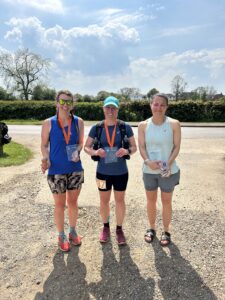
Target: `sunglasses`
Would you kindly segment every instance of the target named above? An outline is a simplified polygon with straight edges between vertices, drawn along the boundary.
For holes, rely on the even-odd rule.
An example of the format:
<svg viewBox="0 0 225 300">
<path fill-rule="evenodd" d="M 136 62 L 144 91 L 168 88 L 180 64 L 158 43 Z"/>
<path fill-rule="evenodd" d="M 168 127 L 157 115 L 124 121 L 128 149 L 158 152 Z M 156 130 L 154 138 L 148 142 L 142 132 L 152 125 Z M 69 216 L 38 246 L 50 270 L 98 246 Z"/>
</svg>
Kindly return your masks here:
<svg viewBox="0 0 225 300">
<path fill-rule="evenodd" d="M 106 111 L 107 110 L 116 111 L 117 109 L 118 108 L 114 107 L 105 106 Z"/>
<path fill-rule="evenodd" d="M 65 104 L 70 106 L 73 105 L 73 100 L 71 100 L 59 99 L 59 104 L 61 105 L 65 105 Z"/>
</svg>

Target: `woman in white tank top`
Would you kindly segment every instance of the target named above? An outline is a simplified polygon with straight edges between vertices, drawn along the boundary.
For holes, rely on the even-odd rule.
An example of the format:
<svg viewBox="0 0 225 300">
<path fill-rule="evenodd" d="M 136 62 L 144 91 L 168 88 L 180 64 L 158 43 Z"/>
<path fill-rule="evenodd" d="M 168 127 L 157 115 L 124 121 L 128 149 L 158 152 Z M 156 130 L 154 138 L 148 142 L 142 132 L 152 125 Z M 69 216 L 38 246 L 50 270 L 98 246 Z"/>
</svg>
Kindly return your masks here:
<svg viewBox="0 0 225 300">
<path fill-rule="evenodd" d="M 161 246 L 167 246 L 171 240 L 170 227 L 172 212 L 172 196 L 175 185 L 179 184 L 180 172 L 179 168 L 176 163 L 175 159 L 179 153 L 181 140 L 181 131 L 179 121 L 166 116 L 166 112 L 168 107 L 168 99 L 166 95 L 162 94 L 156 94 L 151 101 L 150 106 L 152 113 L 152 117 L 140 123 L 138 127 L 138 138 L 139 150 L 143 160 L 143 179 L 146 192 L 147 202 L 147 213 L 150 227 L 145 234 L 145 241 L 151 244 L 156 234 L 156 212 L 157 192 L 159 187 L 161 191 L 163 230 L 160 241 Z"/>
</svg>

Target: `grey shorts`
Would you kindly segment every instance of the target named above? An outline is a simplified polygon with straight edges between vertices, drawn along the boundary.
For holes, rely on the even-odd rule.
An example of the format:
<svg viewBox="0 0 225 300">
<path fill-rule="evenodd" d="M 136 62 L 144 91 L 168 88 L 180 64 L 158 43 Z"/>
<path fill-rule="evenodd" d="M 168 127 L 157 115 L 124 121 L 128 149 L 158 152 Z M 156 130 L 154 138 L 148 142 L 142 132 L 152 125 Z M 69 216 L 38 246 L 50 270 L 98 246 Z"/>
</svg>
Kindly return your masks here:
<svg viewBox="0 0 225 300">
<path fill-rule="evenodd" d="M 145 188 L 148 191 L 152 191 L 157 190 L 158 186 L 160 188 L 162 192 L 169 192 L 167 193 L 173 192 L 175 186 L 179 184 L 180 176 L 180 170 L 176 173 L 169 176 L 171 177 L 161 177 L 161 174 L 151 174 L 143 173 L 143 180 Z"/>
<path fill-rule="evenodd" d="M 64 174 L 48 175 L 47 178 L 48 183 L 52 193 L 55 194 L 61 194 L 66 192 L 66 190 L 71 190 L 80 189 L 84 180 L 84 171 L 80 171 L 82 172 L 75 172 L 68 174 Z"/>
</svg>

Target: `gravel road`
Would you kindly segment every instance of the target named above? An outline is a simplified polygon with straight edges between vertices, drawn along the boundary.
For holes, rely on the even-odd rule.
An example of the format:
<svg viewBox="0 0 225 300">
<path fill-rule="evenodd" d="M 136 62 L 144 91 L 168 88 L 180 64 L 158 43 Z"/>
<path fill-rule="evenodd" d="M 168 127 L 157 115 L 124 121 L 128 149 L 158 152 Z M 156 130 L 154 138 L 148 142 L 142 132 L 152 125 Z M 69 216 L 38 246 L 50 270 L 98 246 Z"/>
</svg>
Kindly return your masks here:
<svg viewBox="0 0 225 300">
<path fill-rule="evenodd" d="M 98 237 L 101 226 L 98 195 L 95 183 L 95 163 L 83 152 L 82 157 L 85 173 L 85 182 L 80 196 L 78 230 L 84 237 L 82 247 L 73 247 L 68 254 L 61 253 L 57 248 L 55 227 L 53 221 L 53 201 L 46 180 L 46 176 L 40 173 L 40 155 L 39 150 L 40 140 L 39 136 L 25 137 L 18 134 L 12 138 L 34 150 L 34 158 L 22 166 L 0 168 L 0 201 L 1 205 L 0 216 L 1 223 L 0 230 L 1 237 L 0 250 L 0 299 L 66 300 L 79 299 L 141 299 L 191 299 L 225 299 L 225 256 L 224 252 L 225 246 L 225 139 L 183 139 L 178 162 L 181 169 L 181 181 L 174 193 L 172 231 L 172 244 L 167 248 L 160 247 L 158 238 L 150 245 L 144 242 L 143 235 L 148 226 L 146 214 L 146 201 L 141 176 L 141 159 L 139 153 L 135 154 L 129 162 L 130 177 L 126 196 L 127 212 L 124 227 L 128 242 L 127 246 L 118 247 L 115 241 L 115 225 L 114 204 L 111 200 L 111 226 L 112 230 L 111 241 L 105 245 L 99 244 Z M 158 225 L 157 234 L 159 239 L 162 228 L 161 215 L 157 214 Z M 158 202 L 159 210 L 162 205 Z"/>
</svg>

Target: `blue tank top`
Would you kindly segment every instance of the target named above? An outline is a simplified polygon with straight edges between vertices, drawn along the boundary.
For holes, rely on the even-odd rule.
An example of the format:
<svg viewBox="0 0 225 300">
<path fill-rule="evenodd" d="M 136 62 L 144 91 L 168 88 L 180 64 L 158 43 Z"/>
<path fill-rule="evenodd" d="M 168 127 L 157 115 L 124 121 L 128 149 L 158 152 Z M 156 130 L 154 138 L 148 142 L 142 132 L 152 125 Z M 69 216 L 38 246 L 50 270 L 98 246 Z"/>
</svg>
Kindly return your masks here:
<svg viewBox="0 0 225 300">
<path fill-rule="evenodd" d="M 50 146 L 50 153 L 49 157 L 50 159 L 51 165 L 48 171 L 48 175 L 63 174 L 69 174 L 73 172 L 79 172 L 83 170 L 82 165 L 80 160 L 77 162 L 69 161 L 67 155 L 66 147 L 67 145 L 64 138 L 62 130 L 57 121 L 57 116 L 50 117 L 51 126 L 49 138 Z M 74 116 L 71 125 L 71 134 L 70 139 L 68 145 L 74 145 L 79 143 L 79 134 L 78 117 Z M 66 133 L 68 133 L 68 125 L 65 128 Z"/>
<path fill-rule="evenodd" d="M 151 118 L 147 120 L 147 124 L 145 132 L 145 137 L 146 149 L 148 156 L 150 160 L 157 160 L 168 161 L 174 146 L 173 141 L 173 131 L 170 122 L 170 118 L 166 117 L 165 121 L 161 125 L 157 125 L 152 122 L 152 118 Z M 144 164 L 143 165 L 143 171 L 144 173 L 155 174 L 159 174 L 160 170 L 159 169 L 155 170 L 150 169 L 149 167 Z M 179 171 L 179 167 L 177 166 L 176 161 L 174 161 L 171 166 L 171 173 L 174 174 L 178 172 Z"/>
</svg>

